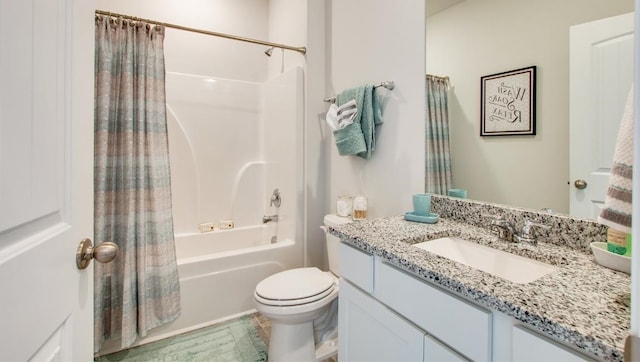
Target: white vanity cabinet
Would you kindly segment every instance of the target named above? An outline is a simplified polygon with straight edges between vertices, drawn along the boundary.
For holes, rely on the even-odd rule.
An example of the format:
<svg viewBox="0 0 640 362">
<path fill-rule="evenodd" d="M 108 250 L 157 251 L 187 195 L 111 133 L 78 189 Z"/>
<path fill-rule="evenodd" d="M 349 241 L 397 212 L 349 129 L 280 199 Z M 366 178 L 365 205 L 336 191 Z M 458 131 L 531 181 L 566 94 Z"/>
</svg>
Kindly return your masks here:
<svg viewBox="0 0 640 362">
<path fill-rule="evenodd" d="M 486 361 L 499 360 L 522 361 L 591 361 L 593 360 L 535 332 L 528 330 L 513 318 L 498 312 L 493 313 L 385 262 L 381 258 L 368 254 L 357 248 L 341 243 L 340 248 L 341 260 L 341 278 L 339 301 L 339 361 Z"/>
<path fill-rule="evenodd" d="M 375 298 L 373 292 L 377 285 L 373 283 L 375 275 L 373 271 L 378 265 L 378 261 L 372 256 L 345 244 L 341 244 L 341 277 L 339 303 L 339 360 L 352 362 L 359 361 L 378 361 L 382 362 L 397 361 L 467 361 L 463 357 L 424 330 L 400 315 L 396 311 Z M 370 273 L 368 278 L 362 273 L 363 269 L 368 269 Z"/>
<path fill-rule="evenodd" d="M 448 347 L 431 336 L 425 334 L 423 361 L 444 362 L 463 362 L 467 361 L 467 360 Z"/>
<path fill-rule="evenodd" d="M 470 359 L 476 361 L 487 361 L 491 359 L 491 313 L 487 311 L 451 295 L 432 285 L 396 268 L 376 258 L 375 267 L 375 276 L 374 297 L 417 325 L 428 333 Z"/>
<path fill-rule="evenodd" d="M 423 360 L 423 353 L 424 333 L 379 302 L 350 283 L 343 280 L 340 285 L 339 306 L 339 348 L 338 357 L 339 361 L 360 362 L 378 362 L 401 361 L 414 362 Z"/>
<path fill-rule="evenodd" d="M 342 277 L 347 279 L 353 284 L 368 293 L 372 293 L 374 287 L 373 283 L 374 273 L 374 256 L 354 247 L 341 243 L 339 249 L 339 261 L 340 273 Z"/>
<path fill-rule="evenodd" d="M 517 361 L 528 362 L 547 361 L 551 362 L 556 361 L 561 362 L 584 361 L 593 361 L 583 356 L 579 355 L 567 349 L 548 340 L 534 332 L 528 330 L 519 326 L 514 326 L 512 332 L 512 360 Z"/>
</svg>

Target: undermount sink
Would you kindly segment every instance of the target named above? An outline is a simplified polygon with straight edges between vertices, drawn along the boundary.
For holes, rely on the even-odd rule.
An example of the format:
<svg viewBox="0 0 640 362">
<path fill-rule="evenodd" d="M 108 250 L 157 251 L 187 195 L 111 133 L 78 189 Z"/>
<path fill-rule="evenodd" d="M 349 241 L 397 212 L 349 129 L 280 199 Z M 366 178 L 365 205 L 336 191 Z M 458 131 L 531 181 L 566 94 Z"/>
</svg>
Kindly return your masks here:
<svg viewBox="0 0 640 362">
<path fill-rule="evenodd" d="M 455 237 L 445 237 L 415 244 L 413 246 L 466 265 L 518 284 L 525 284 L 536 280 L 558 269 L 558 267 L 482 245 Z"/>
</svg>

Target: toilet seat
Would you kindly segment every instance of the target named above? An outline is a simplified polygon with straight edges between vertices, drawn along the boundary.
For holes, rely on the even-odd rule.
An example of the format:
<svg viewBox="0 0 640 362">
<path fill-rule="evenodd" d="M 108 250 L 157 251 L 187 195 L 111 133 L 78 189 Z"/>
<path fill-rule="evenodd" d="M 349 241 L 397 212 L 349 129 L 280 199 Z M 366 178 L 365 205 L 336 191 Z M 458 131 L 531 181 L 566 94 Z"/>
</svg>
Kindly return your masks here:
<svg viewBox="0 0 640 362">
<path fill-rule="evenodd" d="M 265 279 L 257 285 L 254 293 L 255 298 L 258 302 L 266 305 L 287 307 L 306 304 L 314 302 L 322 299 L 333 293 L 336 288 L 336 279 L 329 273 L 324 272 L 314 267 L 287 270 L 273 275 Z"/>
</svg>

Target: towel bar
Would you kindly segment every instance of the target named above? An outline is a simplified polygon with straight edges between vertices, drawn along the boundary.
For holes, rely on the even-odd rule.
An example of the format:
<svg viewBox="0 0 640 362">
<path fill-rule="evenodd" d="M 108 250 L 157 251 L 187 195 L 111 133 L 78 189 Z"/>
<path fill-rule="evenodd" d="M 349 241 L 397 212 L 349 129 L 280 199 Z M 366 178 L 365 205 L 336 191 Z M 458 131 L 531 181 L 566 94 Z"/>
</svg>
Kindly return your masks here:
<svg viewBox="0 0 640 362">
<path fill-rule="evenodd" d="M 395 82 L 393 81 L 385 81 L 374 85 L 374 88 L 381 87 L 381 86 L 389 90 L 393 90 L 395 87 Z M 336 102 L 336 98 L 335 96 L 333 97 L 328 97 L 324 99 L 324 102 L 330 103 L 334 103 Z"/>
</svg>

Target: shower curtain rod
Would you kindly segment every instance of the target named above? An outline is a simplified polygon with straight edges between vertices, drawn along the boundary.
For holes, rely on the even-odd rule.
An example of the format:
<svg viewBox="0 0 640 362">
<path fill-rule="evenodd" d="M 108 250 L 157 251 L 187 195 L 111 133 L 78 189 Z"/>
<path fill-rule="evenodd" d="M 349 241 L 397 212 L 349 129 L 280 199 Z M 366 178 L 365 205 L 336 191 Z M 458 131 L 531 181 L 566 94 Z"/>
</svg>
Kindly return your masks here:
<svg viewBox="0 0 640 362">
<path fill-rule="evenodd" d="M 100 15 L 104 15 L 114 17 L 121 17 L 129 20 L 146 22 L 151 24 L 164 26 L 164 27 L 203 34 L 235 40 L 277 48 L 290 50 L 298 52 L 302 54 L 306 54 L 306 47 L 296 47 L 288 45 L 259 40 L 245 37 L 210 31 L 187 27 L 179 25 L 142 18 L 126 15 L 100 10 L 96 10 L 95 13 Z"/>
</svg>

